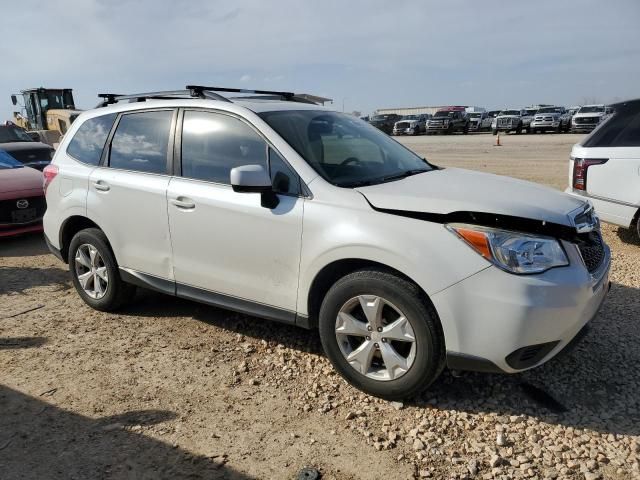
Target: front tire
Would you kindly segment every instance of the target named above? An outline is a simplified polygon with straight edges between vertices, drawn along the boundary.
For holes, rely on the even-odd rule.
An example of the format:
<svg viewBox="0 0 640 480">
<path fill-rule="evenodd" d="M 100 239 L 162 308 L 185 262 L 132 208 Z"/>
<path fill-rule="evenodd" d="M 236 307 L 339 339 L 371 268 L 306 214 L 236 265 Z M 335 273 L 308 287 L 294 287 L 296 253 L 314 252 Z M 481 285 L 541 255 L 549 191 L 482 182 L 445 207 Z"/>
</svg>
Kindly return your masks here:
<svg viewBox="0 0 640 480">
<path fill-rule="evenodd" d="M 428 387 L 439 375 L 445 365 L 445 348 L 443 336 L 435 310 L 423 297 L 418 287 L 409 281 L 390 273 L 373 269 L 365 269 L 347 275 L 333 285 L 322 302 L 319 318 L 319 330 L 323 347 L 334 368 L 352 385 L 369 394 L 388 399 L 401 399 L 411 397 Z"/>
<path fill-rule="evenodd" d="M 112 311 L 121 307 L 135 296 L 135 286 L 123 282 L 120 277 L 117 263 L 104 233 L 95 227 L 79 231 L 73 238 L 69 248 L 68 261 L 73 283 L 78 293 L 85 303 L 97 310 L 104 311 Z"/>
</svg>

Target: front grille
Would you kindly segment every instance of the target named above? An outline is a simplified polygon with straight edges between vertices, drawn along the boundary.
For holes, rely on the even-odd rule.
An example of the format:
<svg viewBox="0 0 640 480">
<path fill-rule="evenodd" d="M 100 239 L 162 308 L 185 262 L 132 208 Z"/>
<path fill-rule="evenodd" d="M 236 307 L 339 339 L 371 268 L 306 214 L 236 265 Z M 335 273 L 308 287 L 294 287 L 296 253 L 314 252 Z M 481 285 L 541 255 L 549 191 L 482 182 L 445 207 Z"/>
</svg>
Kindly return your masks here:
<svg viewBox="0 0 640 480">
<path fill-rule="evenodd" d="M 575 118 L 575 123 L 578 124 L 594 124 L 598 123 L 598 117 L 577 117 L 579 118 Z"/>
<path fill-rule="evenodd" d="M 578 235 L 578 241 L 577 245 L 581 254 L 588 271 L 591 273 L 595 272 L 602 263 L 605 257 L 605 250 L 603 241 L 599 231 L 594 230 L 588 233 Z"/>
<path fill-rule="evenodd" d="M 546 116 L 542 118 L 544 119 L 542 120 L 547 121 L 553 121 L 553 117 L 551 116 Z"/>
<path fill-rule="evenodd" d="M 404 129 L 409 128 L 409 123 L 405 122 L 400 122 L 402 123 L 398 123 L 396 126 L 397 129 Z"/>
<path fill-rule="evenodd" d="M 499 126 L 507 126 L 511 125 L 512 121 L 512 119 L 505 118 L 501 118 L 497 120 L 498 127 Z"/>
<path fill-rule="evenodd" d="M 24 197 L 0 201 L 0 223 L 28 223 L 40 219 L 44 214 L 46 207 L 45 199 L 43 195 L 36 197 Z M 35 209 L 35 214 L 31 220 L 16 222 L 14 220 L 18 215 L 23 216 L 23 212 L 31 211 L 31 209 Z M 17 203 L 21 200 L 27 200 L 29 205 L 25 208 L 18 208 Z"/>
</svg>

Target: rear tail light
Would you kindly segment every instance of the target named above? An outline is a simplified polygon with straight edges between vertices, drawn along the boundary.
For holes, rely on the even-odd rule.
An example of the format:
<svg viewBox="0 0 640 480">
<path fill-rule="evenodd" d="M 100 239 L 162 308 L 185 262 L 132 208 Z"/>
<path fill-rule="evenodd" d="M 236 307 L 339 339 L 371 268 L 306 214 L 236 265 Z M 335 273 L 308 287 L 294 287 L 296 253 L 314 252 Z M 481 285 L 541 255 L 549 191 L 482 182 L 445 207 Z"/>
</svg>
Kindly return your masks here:
<svg viewBox="0 0 640 480">
<path fill-rule="evenodd" d="M 47 189 L 52 180 L 55 178 L 58 173 L 59 169 L 56 165 L 49 164 L 43 169 L 44 178 L 43 187 L 45 195 L 47 190 Z"/>
<path fill-rule="evenodd" d="M 586 191 L 587 181 L 587 174 L 589 166 L 600 165 L 606 163 L 609 159 L 589 159 L 575 158 L 573 164 L 573 180 L 572 185 L 574 189 Z"/>
</svg>

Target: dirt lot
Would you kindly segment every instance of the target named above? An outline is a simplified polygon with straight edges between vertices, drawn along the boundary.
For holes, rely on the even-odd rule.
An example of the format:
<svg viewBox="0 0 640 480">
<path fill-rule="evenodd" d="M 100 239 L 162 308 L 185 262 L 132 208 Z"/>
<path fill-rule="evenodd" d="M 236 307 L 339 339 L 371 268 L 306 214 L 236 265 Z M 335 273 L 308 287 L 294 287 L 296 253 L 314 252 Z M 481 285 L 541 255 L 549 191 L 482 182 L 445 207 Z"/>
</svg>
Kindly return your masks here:
<svg viewBox="0 0 640 480">
<path fill-rule="evenodd" d="M 363 395 L 340 380 L 322 355 L 317 334 L 145 291 L 138 294 L 136 303 L 117 315 L 95 312 L 84 305 L 72 288 L 65 265 L 48 254 L 39 235 L 0 241 L 0 479 L 209 478 L 249 479 L 254 478 L 292 479 L 305 464 L 319 468 L 325 479 L 491 478 L 639 478 L 640 434 L 640 246 L 619 230 L 605 225 L 604 234 L 614 253 L 611 293 L 589 334 L 572 354 L 520 375 L 466 374 L 457 379 L 448 372 L 421 397 L 398 405 Z M 492 135 L 405 138 L 403 142 L 438 165 L 470 168 L 514 176 L 564 188 L 569 147 L 580 137 L 571 135 L 502 136 L 503 146 L 494 148 Z"/>
</svg>

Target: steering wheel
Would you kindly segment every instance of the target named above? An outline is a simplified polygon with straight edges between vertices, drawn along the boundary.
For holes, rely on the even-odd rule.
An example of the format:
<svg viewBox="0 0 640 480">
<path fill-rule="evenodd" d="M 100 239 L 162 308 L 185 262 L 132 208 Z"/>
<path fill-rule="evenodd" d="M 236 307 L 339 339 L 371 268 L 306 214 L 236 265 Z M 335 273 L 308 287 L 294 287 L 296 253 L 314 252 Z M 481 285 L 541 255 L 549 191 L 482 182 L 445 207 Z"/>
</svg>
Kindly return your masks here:
<svg viewBox="0 0 640 480">
<path fill-rule="evenodd" d="M 342 166 L 346 166 L 352 163 L 357 166 L 358 165 L 359 165 L 362 163 L 358 158 L 354 157 L 350 157 L 341 162 L 340 164 L 341 168 Z"/>
</svg>

